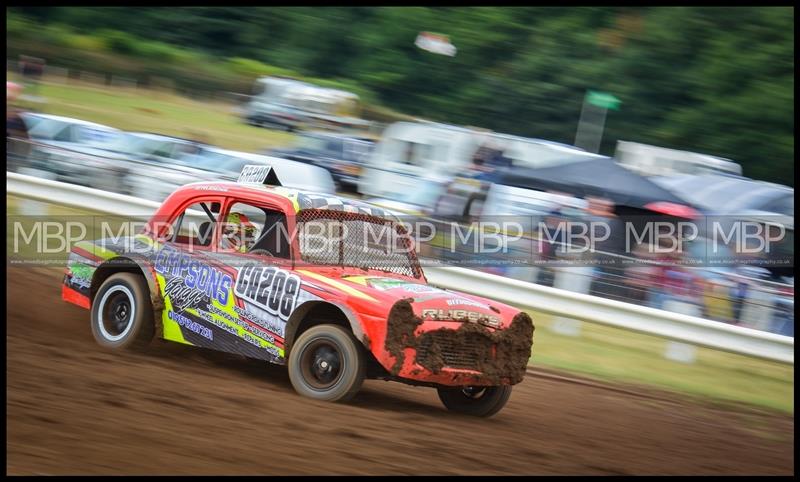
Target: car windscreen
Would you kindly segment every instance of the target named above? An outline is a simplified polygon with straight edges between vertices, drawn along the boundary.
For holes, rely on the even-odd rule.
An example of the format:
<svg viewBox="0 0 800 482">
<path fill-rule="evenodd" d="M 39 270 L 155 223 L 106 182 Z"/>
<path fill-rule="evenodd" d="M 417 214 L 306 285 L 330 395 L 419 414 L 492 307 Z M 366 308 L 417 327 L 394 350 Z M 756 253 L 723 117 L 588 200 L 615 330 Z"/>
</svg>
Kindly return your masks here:
<svg viewBox="0 0 800 482">
<path fill-rule="evenodd" d="M 53 119 L 39 118 L 39 120 L 34 120 L 29 127 L 28 135 L 33 139 L 43 141 L 71 141 L 71 133 L 70 129 L 72 125 L 71 123 Z M 29 117 L 29 119 L 35 119 L 35 117 Z"/>
<path fill-rule="evenodd" d="M 126 134 L 118 137 L 114 142 L 109 144 L 109 150 L 131 155 L 144 156 L 172 157 L 176 151 L 175 146 L 182 143 L 172 141 L 168 139 L 164 140 L 156 138 L 144 137 L 131 134 Z"/>
<path fill-rule="evenodd" d="M 248 163 L 246 159 L 236 157 L 211 151 L 203 151 L 201 154 L 191 155 L 181 157 L 182 163 L 198 168 L 214 172 L 225 173 L 240 172 L 242 167 Z"/>
<path fill-rule="evenodd" d="M 307 135 L 302 135 L 297 138 L 297 140 L 295 144 L 295 148 L 299 150 L 313 152 L 320 152 L 325 151 L 328 143 L 328 140 L 322 137 Z"/>
<path fill-rule="evenodd" d="M 122 135 L 117 131 L 99 128 L 92 126 L 77 126 L 77 142 L 93 147 L 104 149 L 115 144 L 120 136 Z"/>
<path fill-rule="evenodd" d="M 43 120 L 43 118 L 36 115 L 32 115 L 28 113 L 22 113 L 20 116 L 25 123 L 26 127 L 28 131 L 32 130 L 33 128 Z"/>
</svg>

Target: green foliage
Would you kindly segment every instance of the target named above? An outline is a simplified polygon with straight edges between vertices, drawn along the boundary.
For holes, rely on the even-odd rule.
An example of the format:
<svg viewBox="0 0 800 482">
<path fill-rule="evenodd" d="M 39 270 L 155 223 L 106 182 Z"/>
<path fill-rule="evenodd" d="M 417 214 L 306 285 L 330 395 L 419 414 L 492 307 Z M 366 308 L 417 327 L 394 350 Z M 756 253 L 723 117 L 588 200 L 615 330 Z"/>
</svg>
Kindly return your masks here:
<svg viewBox="0 0 800 482">
<path fill-rule="evenodd" d="M 122 31 L 112 30 L 101 30 L 96 33 L 97 37 L 103 40 L 104 45 L 112 52 L 125 55 L 131 55 L 137 53 L 138 47 L 136 38 Z"/>
<path fill-rule="evenodd" d="M 13 39 L 20 36 L 29 35 L 34 26 L 34 23 L 26 17 L 16 14 L 12 11 L 7 11 L 7 39 Z"/>
<path fill-rule="evenodd" d="M 294 71 L 266 64 L 255 60 L 235 57 L 230 59 L 226 62 L 226 66 L 235 74 L 254 79 L 263 76 L 280 76 L 296 78 L 302 76 Z"/>
<path fill-rule="evenodd" d="M 248 92 L 258 75 L 283 75 L 356 92 L 367 102 L 440 121 L 481 126 L 499 131 L 572 143 L 586 90 L 608 91 L 622 100 L 621 110 L 608 114 L 602 152 L 611 154 L 618 139 L 691 150 L 731 158 L 742 164 L 746 175 L 793 185 L 794 131 L 794 10 L 790 7 L 515 7 L 511 8 L 391 7 L 184 7 L 160 8 L 138 7 L 14 7 L 7 9 L 8 55 L 12 57 L 24 47 L 44 54 L 50 63 L 93 65 L 100 69 L 127 69 L 128 74 L 165 76 L 184 88 Z M 420 30 L 447 34 L 459 52 L 452 58 L 420 50 L 413 43 Z"/>
</svg>

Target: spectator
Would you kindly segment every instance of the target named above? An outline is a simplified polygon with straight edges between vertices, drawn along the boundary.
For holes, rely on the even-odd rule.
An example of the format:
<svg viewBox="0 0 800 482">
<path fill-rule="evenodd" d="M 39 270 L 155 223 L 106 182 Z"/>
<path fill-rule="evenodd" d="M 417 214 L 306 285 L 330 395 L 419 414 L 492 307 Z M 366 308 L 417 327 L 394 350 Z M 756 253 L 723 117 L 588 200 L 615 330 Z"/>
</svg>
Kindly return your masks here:
<svg viewBox="0 0 800 482">
<path fill-rule="evenodd" d="M 551 263 L 557 259 L 557 250 L 565 243 L 564 230 L 562 223 L 564 220 L 560 207 L 554 207 L 544 218 L 544 229 L 539 240 L 540 259 L 546 262 L 541 267 L 537 274 L 537 283 L 549 286 L 553 285 L 555 272 Z"/>
<path fill-rule="evenodd" d="M 408 165 L 412 165 L 416 164 L 415 156 L 414 153 L 414 149 L 415 143 L 408 142 L 406 147 L 406 151 L 403 162 Z"/>
<path fill-rule="evenodd" d="M 622 269 L 616 267 L 618 256 L 624 249 L 624 227 L 614 211 L 614 205 L 611 200 L 599 197 L 586 196 L 587 203 L 586 214 L 584 221 L 591 239 L 590 254 L 591 261 L 594 266 L 593 274 L 594 280 L 590 293 L 602 296 L 620 297 L 623 293 L 614 293 L 616 287 L 623 287 L 617 280 L 622 277 Z"/>
<path fill-rule="evenodd" d="M 634 255 L 637 259 L 642 261 L 626 268 L 624 272 L 623 282 L 627 289 L 628 293 L 626 298 L 640 304 L 645 305 L 650 297 L 654 285 L 652 282 L 654 273 L 657 267 L 644 262 L 648 257 L 647 249 L 645 245 L 639 244 L 634 249 Z"/>
<path fill-rule="evenodd" d="M 697 296 L 701 291 L 696 277 L 691 271 L 681 264 L 683 256 L 683 251 L 679 249 L 670 253 L 664 258 L 665 263 L 655 271 L 656 296 L 651 305 L 656 308 L 679 312 L 696 316 L 700 316 L 702 312 L 701 304 Z"/>
<path fill-rule="evenodd" d="M 28 91 L 33 95 L 37 95 L 39 83 L 43 74 L 45 64 L 43 59 L 22 55 L 20 58 L 20 70 Z"/>
<path fill-rule="evenodd" d="M 22 90 L 22 86 L 14 82 L 7 81 L 7 104 L 14 104 L 17 100 Z"/>
<path fill-rule="evenodd" d="M 16 107 L 13 103 L 18 97 L 22 87 L 12 82 L 7 82 L 7 169 L 15 173 L 30 153 L 31 146 L 27 126 L 21 116 L 21 110 Z"/>
</svg>

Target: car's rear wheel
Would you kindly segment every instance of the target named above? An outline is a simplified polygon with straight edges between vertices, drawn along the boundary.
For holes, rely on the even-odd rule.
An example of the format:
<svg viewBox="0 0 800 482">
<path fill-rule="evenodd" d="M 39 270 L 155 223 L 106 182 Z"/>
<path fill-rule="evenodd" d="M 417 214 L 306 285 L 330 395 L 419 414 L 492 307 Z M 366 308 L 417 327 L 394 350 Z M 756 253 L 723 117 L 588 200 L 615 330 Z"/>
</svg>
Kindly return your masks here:
<svg viewBox="0 0 800 482">
<path fill-rule="evenodd" d="M 299 394 L 319 400 L 341 402 L 351 399 L 359 390 L 365 377 L 366 362 L 362 347 L 349 331 L 337 325 L 326 324 L 315 326 L 302 333 L 292 347 L 288 358 L 288 371 L 292 385 Z"/>
<path fill-rule="evenodd" d="M 146 346 L 152 339 L 154 335 L 154 315 L 146 281 L 140 275 L 125 272 L 112 275 L 104 282 L 94 299 L 91 312 L 91 326 L 94 339 L 102 346 L 112 349 L 137 349 Z"/>
<path fill-rule="evenodd" d="M 489 417 L 497 413 L 504 407 L 510 396 L 512 388 L 509 384 L 500 386 L 480 387 L 439 387 L 437 390 L 439 397 L 442 402 L 449 411 L 475 416 L 484 417 Z"/>
</svg>

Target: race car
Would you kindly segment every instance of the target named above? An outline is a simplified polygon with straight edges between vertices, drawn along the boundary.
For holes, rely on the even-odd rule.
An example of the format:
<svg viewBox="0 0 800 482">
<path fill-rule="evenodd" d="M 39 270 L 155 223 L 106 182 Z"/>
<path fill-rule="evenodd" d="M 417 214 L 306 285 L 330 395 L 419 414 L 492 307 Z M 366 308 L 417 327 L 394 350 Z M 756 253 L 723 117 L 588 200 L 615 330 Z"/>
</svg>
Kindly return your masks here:
<svg viewBox="0 0 800 482">
<path fill-rule="evenodd" d="M 529 314 L 495 301 L 429 286 L 404 225 L 391 213 L 360 201 L 284 188 L 270 166 L 245 166 L 237 182 L 199 182 L 176 189 L 141 230 L 131 235 L 75 243 L 70 252 L 62 288 L 62 299 L 90 310 L 93 336 L 101 346 L 111 349 L 137 349 L 149 344 L 154 337 L 286 365 L 291 383 L 299 394 L 320 400 L 345 402 L 356 394 L 365 378 L 392 380 L 435 388 L 447 410 L 477 416 L 493 416 L 507 403 L 513 385 L 522 382 L 531 353 L 534 327 Z"/>
</svg>

